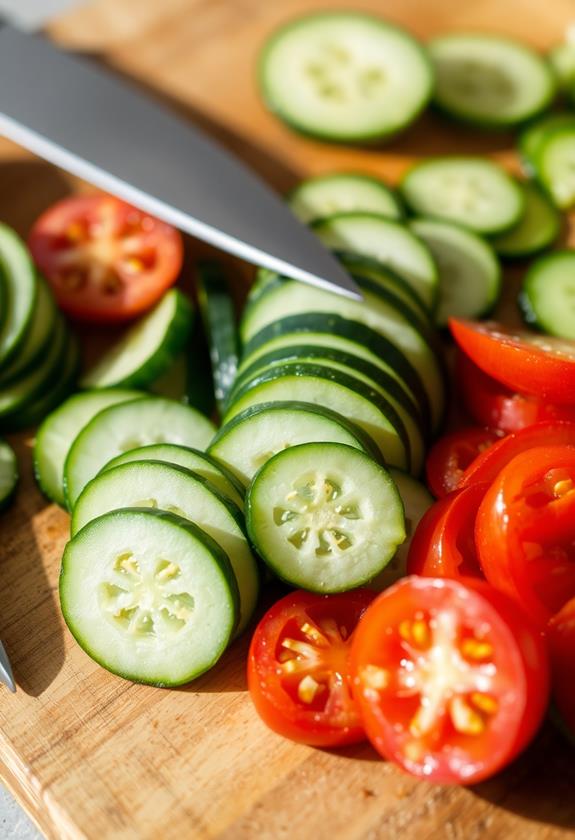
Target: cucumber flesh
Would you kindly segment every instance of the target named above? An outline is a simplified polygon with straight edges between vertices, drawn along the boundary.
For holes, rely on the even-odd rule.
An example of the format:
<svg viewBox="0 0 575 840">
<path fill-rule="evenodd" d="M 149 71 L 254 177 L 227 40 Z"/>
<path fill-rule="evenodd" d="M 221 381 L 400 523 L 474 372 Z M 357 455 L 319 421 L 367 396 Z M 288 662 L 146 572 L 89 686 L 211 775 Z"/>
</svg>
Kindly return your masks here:
<svg viewBox="0 0 575 840">
<path fill-rule="evenodd" d="M 357 449 L 336 443 L 308 443 L 292 447 L 275 455 L 258 472 L 248 491 L 246 509 L 249 534 L 260 555 L 273 572 L 291 585 L 322 593 L 334 593 L 363 585 L 377 576 L 391 559 L 405 538 L 403 506 L 395 485 L 387 470 Z"/>
<path fill-rule="evenodd" d="M 24 244 L 12 229 L 0 223 L 0 272 L 3 277 L 3 286 L 5 290 L 5 308 L 0 327 L 0 366 L 5 365 L 15 353 L 24 339 L 32 319 L 37 293 L 37 277 L 29 254 Z"/>
<path fill-rule="evenodd" d="M 549 131 L 542 141 L 536 163 L 537 176 L 555 204 L 560 209 L 567 210 L 575 206 L 575 124 L 571 126 L 559 127 Z"/>
<path fill-rule="evenodd" d="M 193 523 L 173 514 L 147 509 L 124 509 L 109 513 L 91 522 L 68 543 L 64 552 L 59 585 L 62 612 L 69 629 L 85 652 L 106 669 L 129 680 L 161 686 L 174 686 L 187 683 L 214 665 L 227 647 L 236 626 L 238 603 L 237 586 L 229 560 L 217 543 Z"/>
<path fill-rule="evenodd" d="M 0 510 L 5 509 L 13 498 L 18 481 L 18 466 L 16 456 L 10 445 L 6 442 L 0 440 Z"/>
<path fill-rule="evenodd" d="M 550 253 L 541 257 L 531 265 L 524 279 L 519 301 L 526 321 L 530 324 L 553 336 L 569 340 L 575 340 L 575 250 L 564 250 Z"/>
<path fill-rule="evenodd" d="M 524 167 L 530 175 L 535 174 L 540 150 L 548 134 L 557 128 L 569 126 L 575 127 L 575 114 L 568 112 L 547 114 L 526 127 L 519 136 L 519 149 Z"/>
<path fill-rule="evenodd" d="M 45 281 L 37 277 L 37 295 L 31 320 L 17 352 L 7 364 L 0 366 L 0 388 L 12 382 L 32 368 L 46 352 L 55 328 L 57 317 L 57 311 L 54 299 Z"/>
<path fill-rule="evenodd" d="M 558 44 L 548 52 L 548 59 L 555 73 L 560 90 L 572 99 L 575 93 L 575 43 L 571 38 L 564 43 Z M 571 37 L 573 33 L 568 33 Z"/>
<path fill-rule="evenodd" d="M 360 212 L 374 213 L 398 220 L 403 217 L 403 210 L 399 200 L 391 188 L 379 179 L 368 175 L 355 173 L 333 173 L 308 179 L 293 190 L 288 197 L 289 205 L 297 217 L 303 222 L 308 224 L 317 220 L 337 213 Z"/>
<path fill-rule="evenodd" d="M 525 214 L 515 227 L 506 233 L 494 238 L 492 243 L 496 251 L 504 258 L 513 258 L 526 257 L 538 252 L 552 245 L 559 236 L 561 228 L 561 216 L 549 199 L 537 185 L 529 182 L 522 182 L 521 187 L 525 195 Z"/>
</svg>

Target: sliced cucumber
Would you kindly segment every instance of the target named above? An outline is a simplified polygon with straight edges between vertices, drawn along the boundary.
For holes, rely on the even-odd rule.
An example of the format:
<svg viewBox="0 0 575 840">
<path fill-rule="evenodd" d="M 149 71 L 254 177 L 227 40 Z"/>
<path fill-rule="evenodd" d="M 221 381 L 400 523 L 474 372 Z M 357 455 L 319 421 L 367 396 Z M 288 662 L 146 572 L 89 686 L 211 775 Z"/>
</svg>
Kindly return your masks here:
<svg viewBox="0 0 575 840">
<path fill-rule="evenodd" d="M 393 269 L 410 284 L 413 289 L 428 308 L 432 309 L 436 301 L 438 282 L 437 269 L 431 255 L 425 245 L 404 225 L 374 214 L 358 212 L 354 213 L 343 213 L 317 221 L 312 228 L 325 245 L 333 249 L 353 252 L 374 258 Z"/>
<path fill-rule="evenodd" d="M 149 386 L 147 390 L 154 394 L 186 403 L 188 403 L 188 365 L 187 352 L 184 351 L 177 356 L 168 369 Z"/>
<path fill-rule="evenodd" d="M 147 509 L 126 509 L 111 512 L 91 522 L 68 543 L 64 552 L 59 587 L 62 612 L 69 629 L 87 654 L 109 671 L 130 680 L 161 686 L 174 686 L 187 683 L 214 665 L 226 648 L 235 629 L 238 610 L 238 589 L 229 559 L 216 542 L 192 522 L 170 513 Z"/>
<path fill-rule="evenodd" d="M 15 453 L 11 447 L 6 441 L 0 440 L 0 510 L 4 510 L 10 503 L 14 495 L 18 481 L 18 465 Z"/>
<path fill-rule="evenodd" d="M 399 199 L 390 187 L 381 180 L 370 175 L 355 173 L 330 173 L 305 180 L 289 194 L 288 200 L 291 208 L 301 221 L 309 223 L 334 214 L 360 211 L 379 214 L 397 220 L 403 218 L 403 210 Z"/>
<path fill-rule="evenodd" d="M 473 157 L 445 157 L 429 159 L 412 167 L 404 178 L 401 187 L 404 198 L 413 211 L 419 215 L 433 217 L 461 224 L 481 234 L 494 234 L 510 228 L 517 223 L 524 211 L 524 196 L 516 182 L 505 172 L 494 163 L 486 159 Z"/>
<path fill-rule="evenodd" d="M 548 131 L 542 140 L 536 160 L 536 168 L 537 176 L 555 204 L 561 209 L 566 210 L 575 206 L 575 123 L 571 126 L 558 127 Z"/>
<path fill-rule="evenodd" d="M 26 330 L 17 352 L 7 364 L 0 366 L 0 389 L 17 379 L 36 365 L 41 363 L 41 359 L 48 351 L 56 325 L 56 315 L 57 311 L 55 301 L 45 281 L 37 277 L 37 294 L 30 323 Z"/>
<path fill-rule="evenodd" d="M 525 212 L 518 224 L 509 231 L 494 238 L 492 242 L 495 249 L 502 257 L 511 258 L 526 257 L 538 252 L 553 244 L 559 236 L 561 228 L 561 216 L 552 203 L 537 185 L 529 182 L 521 182 L 521 187 L 525 195 Z"/>
<path fill-rule="evenodd" d="M 206 479 L 223 495 L 230 499 L 243 511 L 244 497 L 244 487 L 234 474 L 209 454 L 187 447 L 170 444 L 154 444 L 136 448 L 117 456 L 104 466 L 103 472 L 127 463 L 138 462 L 150 460 L 159 461 L 180 466 L 192 471 Z"/>
<path fill-rule="evenodd" d="M 544 255 L 531 265 L 524 279 L 519 301 L 525 319 L 528 323 L 553 336 L 575 341 L 575 250 L 563 250 Z"/>
<path fill-rule="evenodd" d="M 337 443 L 308 443 L 292 447 L 275 455 L 257 473 L 248 491 L 246 509 L 249 534 L 260 555 L 273 572 L 291 585 L 322 593 L 343 591 L 362 585 L 376 577 L 391 559 L 405 538 L 403 506 L 395 485 L 387 470 L 360 450 Z"/>
<path fill-rule="evenodd" d="M 538 114 L 550 105 L 556 93 L 556 80 L 550 67 L 543 57 L 522 43 L 500 36 L 474 33 L 470 34 L 450 34 L 434 39 L 428 46 L 436 74 L 435 102 L 452 116 L 475 124 L 494 127 L 513 126 Z"/>
<path fill-rule="evenodd" d="M 239 361 L 239 348 L 234 307 L 221 266 L 216 263 L 204 261 L 199 263 L 197 270 L 199 290 L 198 288 L 201 315 L 209 347 L 215 399 L 220 412 L 235 377 Z"/>
<path fill-rule="evenodd" d="M 48 498 L 65 508 L 65 499 L 63 483 L 64 473 L 64 464 L 70 448 L 80 431 L 102 410 L 114 404 L 136 399 L 146 395 L 130 390 L 123 391 L 119 390 L 86 392 L 72 396 L 47 418 L 42 424 L 37 433 L 34 449 L 34 467 L 36 479 L 42 491 Z"/>
<path fill-rule="evenodd" d="M 26 332 L 30 327 L 37 294 L 37 277 L 29 254 L 24 244 L 12 229 L 0 223 L 0 272 L 3 277 L 5 303 L 2 317 L 0 321 L 0 366 L 7 364 L 25 338 Z"/>
<path fill-rule="evenodd" d="M 237 632 L 243 632 L 253 613 L 258 598 L 259 580 L 257 566 L 242 528 L 243 517 L 239 507 L 219 493 L 215 486 L 198 474 L 179 466 L 155 461 L 139 461 L 121 465 L 104 471 L 86 485 L 75 505 L 71 522 L 72 538 L 89 522 L 108 512 L 122 507 L 149 508 L 167 511 L 192 521 L 206 532 L 225 552 L 229 559 L 237 581 L 240 598 L 240 605 Z"/>
<path fill-rule="evenodd" d="M 575 93 L 575 45 L 573 31 L 569 33 L 568 41 L 557 45 L 550 50 L 547 57 L 554 71 L 560 90 L 573 100 Z"/>
<path fill-rule="evenodd" d="M 524 167 L 530 175 L 535 174 L 541 146 L 550 132 L 559 127 L 571 126 L 575 126 L 575 114 L 566 112 L 559 113 L 551 113 L 537 120 L 525 128 L 520 135 L 518 143 L 520 153 Z"/>
<path fill-rule="evenodd" d="M 436 324 L 441 327 L 447 326 L 448 317 L 479 318 L 487 314 L 495 305 L 499 297 L 501 288 L 501 269 L 496 255 L 492 247 L 481 237 L 469 230 L 452 223 L 428 219 L 416 219 L 409 223 L 411 227 L 428 246 L 439 268 L 439 278 L 440 286 L 439 303 L 436 313 Z"/>
<path fill-rule="evenodd" d="M 347 142 L 375 140 L 395 134 L 411 123 L 419 114 L 429 100 L 432 86 L 432 73 L 427 56 L 418 43 L 404 31 L 376 17 L 364 13 L 343 11 L 313 13 L 281 27 L 268 41 L 260 57 L 259 76 L 261 91 L 270 110 L 297 130 L 328 140 Z"/>
<path fill-rule="evenodd" d="M 279 451 L 301 443 L 324 441 L 338 442 L 361 449 L 376 459 L 380 457 L 376 444 L 365 432 L 342 416 L 322 406 L 294 401 L 256 404 L 242 412 L 221 428 L 210 445 L 208 452 L 222 463 L 247 485 L 260 467 Z"/>
</svg>

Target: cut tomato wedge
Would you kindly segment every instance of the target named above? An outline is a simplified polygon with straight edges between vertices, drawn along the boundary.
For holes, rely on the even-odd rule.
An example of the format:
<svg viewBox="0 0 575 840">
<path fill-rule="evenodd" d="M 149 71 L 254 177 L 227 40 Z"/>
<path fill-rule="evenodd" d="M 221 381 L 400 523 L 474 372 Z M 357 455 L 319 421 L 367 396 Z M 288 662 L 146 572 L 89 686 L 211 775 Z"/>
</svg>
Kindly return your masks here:
<svg viewBox="0 0 575 840">
<path fill-rule="evenodd" d="M 575 342 L 523 331 L 513 331 L 496 322 L 473 322 L 451 318 L 448 323 L 453 336 L 459 347 L 483 372 L 517 392 L 531 394 L 558 403 L 573 404 L 575 391 Z"/>
<path fill-rule="evenodd" d="M 122 322 L 135 317 L 151 307 L 176 280 L 182 267 L 183 253 L 182 237 L 177 230 L 112 196 L 104 195 L 89 195 L 65 199 L 50 207 L 35 223 L 29 237 L 29 246 L 37 266 L 50 282 L 60 307 L 70 316 L 88 321 L 104 323 Z"/>
<path fill-rule="evenodd" d="M 327 747 L 353 743 L 366 739 L 358 709 L 353 697 L 348 664 L 351 640 L 358 622 L 375 595 L 369 590 L 359 589 L 347 593 L 325 596 L 299 591 L 291 593 L 276 603 L 261 620 L 253 636 L 248 659 L 248 683 L 251 697 L 260 716 L 271 729 L 290 739 L 315 746 Z"/>
<path fill-rule="evenodd" d="M 477 457 L 500 439 L 500 435 L 495 431 L 483 428 L 469 427 L 441 437 L 434 445 L 429 452 L 426 463 L 426 480 L 431 491 L 436 498 L 441 498 L 456 489 L 464 472 Z"/>
<path fill-rule="evenodd" d="M 404 579 L 380 595 L 368 609 L 357 630 L 352 644 L 351 669 L 367 735 L 378 751 L 414 775 L 436 782 L 471 784 L 491 776 L 513 759 L 530 742 L 542 719 L 549 695 L 549 673 L 547 652 L 542 638 L 514 602 L 484 582 L 411 577 Z"/>
<path fill-rule="evenodd" d="M 551 620 L 548 627 L 547 637 L 551 659 L 552 671 L 552 689 L 555 702 L 562 719 L 571 734 L 575 737 L 575 681 L 574 677 L 575 655 L 575 598 L 567 603 Z"/>
</svg>

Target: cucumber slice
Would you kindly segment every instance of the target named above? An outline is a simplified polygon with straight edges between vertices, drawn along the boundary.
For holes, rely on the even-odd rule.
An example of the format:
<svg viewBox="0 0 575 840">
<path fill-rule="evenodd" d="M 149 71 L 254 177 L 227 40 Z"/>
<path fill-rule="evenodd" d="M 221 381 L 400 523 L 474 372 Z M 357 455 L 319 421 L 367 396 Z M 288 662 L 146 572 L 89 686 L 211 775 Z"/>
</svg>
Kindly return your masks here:
<svg viewBox="0 0 575 840">
<path fill-rule="evenodd" d="M 153 461 L 141 461 L 124 464 L 104 471 L 86 485 L 75 505 L 71 521 L 72 538 L 89 522 L 110 511 L 121 507 L 150 508 L 167 511 L 192 521 L 204 531 L 223 549 L 230 561 L 238 586 L 240 600 L 237 633 L 243 632 L 253 613 L 257 602 L 259 583 L 257 566 L 242 528 L 243 514 L 236 505 L 218 492 L 215 486 L 198 474 L 179 466 Z"/>
<path fill-rule="evenodd" d="M 561 216 L 552 203 L 537 185 L 527 182 L 521 182 L 521 187 L 525 195 L 525 214 L 515 227 L 493 239 L 492 243 L 495 249 L 502 257 L 509 258 L 527 257 L 548 247 L 554 243 L 560 234 L 561 226 Z"/>
<path fill-rule="evenodd" d="M 36 479 L 43 493 L 52 501 L 63 507 L 66 507 L 63 483 L 64 473 L 64 464 L 71 446 L 78 434 L 100 411 L 114 404 L 132 400 L 146 396 L 135 391 L 119 390 L 86 392 L 72 396 L 45 420 L 40 427 L 37 434 L 34 449 L 34 469 Z"/>
<path fill-rule="evenodd" d="M 390 187 L 381 180 L 370 175 L 355 173 L 330 173 L 305 180 L 289 194 L 288 199 L 290 207 L 301 221 L 308 224 L 317 220 L 337 213 L 360 212 L 376 213 L 397 220 L 403 218 L 403 209 L 399 199 Z"/>
<path fill-rule="evenodd" d="M 555 204 L 561 209 L 566 210 L 575 206 L 575 123 L 571 126 L 558 127 L 547 132 L 541 143 L 536 161 L 537 176 Z"/>
<path fill-rule="evenodd" d="M 31 322 L 37 295 L 37 277 L 29 254 L 24 244 L 12 229 L 0 222 L 0 272 L 3 276 L 5 293 L 5 306 L 0 324 L 0 366 L 7 364 L 24 339 Z"/>
<path fill-rule="evenodd" d="M 154 394 L 186 403 L 188 403 L 188 394 L 187 390 L 188 374 L 188 368 L 187 353 L 184 351 L 177 356 L 168 369 L 149 386 L 147 390 Z"/>
<path fill-rule="evenodd" d="M 474 33 L 470 34 L 451 34 L 434 39 L 428 46 L 436 75 L 435 102 L 450 115 L 473 124 L 496 128 L 513 126 L 538 114 L 550 105 L 556 94 L 556 80 L 550 67 L 543 57 L 522 43 L 500 36 Z"/>
<path fill-rule="evenodd" d="M 188 298 L 178 289 L 170 289 L 153 309 L 127 330 L 124 336 L 108 350 L 95 366 L 82 377 L 80 384 L 83 388 L 104 388 L 108 387 L 145 388 L 166 372 L 186 343 L 191 333 L 193 314 L 192 306 Z"/>
<path fill-rule="evenodd" d="M 220 493 L 233 501 L 243 511 L 245 489 L 242 484 L 231 471 L 219 463 L 211 455 L 192 448 L 170 444 L 154 444 L 136 448 L 122 454 L 113 459 L 103 467 L 103 472 L 127 463 L 138 462 L 150 460 L 159 461 L 183 467 L 196 473 L 209 481 Z"/>
<path fill-rule="evenodd" d="M 518 146 L 524 167 L 530 175 L 535 174 L 540 149 L 546 137 L 550 132 L 559 127 L 571 126 L 575 126 L 575 114 L 563 112 L 549 114 L 539 119 L 525 128 L 519 136 Z"/>
<path fill-rule="evenodd" d="M 461 224 L 481 234 L 494 234 L 510 228 L 517 223 L 524 211 L 524 196 L 516 182 L 505 172 L 494 163 L 486 159 L 473 157 L 445 157 L 429 159 L 412 167 L 404 177 L 401 187 L 402 193 L 407 203 L 416 214 L 442 219 Z"/>
<path fill-rule="evenodd" d="M 17 459 L 15 453 L 9 444 L 5 441 L 0 440 L 0 510 L 4 510 L 10 503 L 14 495 L 19 477 Z"/>
<path fill-rule="evenodd" d="M 0 388 L 12 382 L 35 366 L 40 363 L 40 359 L 48 352 L 48 346 L 51 341 L 56 325 L 56 319 L 57 311 L 54 299 L 45 281 L 37 277 L 37 294 L 31 320 L 16 353 L 8 363 L 0 367 Z"/>
<path fill-rule="evenodd" d="M 404 225 L 373 214 L 355 212 L 357 213 L 342 213 L 313 223 L 313 229 L 325 245 L 336 250 L 349 251 L 374 258 L 397 272 L 413 289 L 428 308 L 432 309 L 436 301 L 438 281 L 437 269 L 431 255 L 425 245 Z"/>
<path fill-rule="evenodd" d="M 341 415 L 322 406 L 294 401 L 256 404 L 239 414 L 219 430 L 211 444 L 208 451 L 247 485 L 260 467 L 279 451 L 301 443 L 325 441 L 337 442 L 361 449 L 376 459 L 380 457 L 376 444 L 363 430 L 351 423 Z"/>
<path fill-rule="evenodd" d="M 527 323 L 553 336 L 575 341 L 575 250 L 563 250 L 544 255 L 531 265 L 524 279 L 519 299 L 520 307 Z"/>
<path fill-rule="evenodd" d="M 154 510 L 125 509 L 112 512 L 92 521 L 68 543 L 63 556 L 59 587 L 62 612 L 69 629 L 85 652 L 106 669 L 129 680 L 161 686 L 174 686 L 187 683 L 214 665 L 227 647 L 235 628 L 238 608 L 238 590 L 229 559 L 215 541 L 193 523 L 173 514 Z"/>
<path fill-rule="evenodd" d="M 279 29 L 267 42 L 260 56 L 259 79 L 262 95 L 270 110 L 296 130 L 331 141 L 352 142 L 376 140 L 394 135 L 415 120 L 430 99 L 432 84 L 432 72 L 428 58 L 421 46 L 405 31 L 373 16 L 359 12 L 321 12 L 307 15 Z"/>
<path fill-rule="evenodd" d="M 198 292 L 203 325 L 208 341 L 215 398 L 218 409 L 222 410 L 223 404 L 232 385 L 236 374 L 239 360 L 239 347 L 234 306 L 221 267 L 216 263 L 203 261 L 198 264 Z"/>
<path fill-rule="evenodd" d="M 273 572 L 291 585 L 317 592 L 328 593 L 343 591 L 365 584 L 381 572 L 405 538 L 403 505 L 391 476 L 382 466 L 357 449 L 337 443 L 308 443 L 292 447 L 275 455 L 260 469 L 249 488 L 246 503 L 248 532 L 260 555 Z"/>
<path fill-rule="evenodd" d="M 432 219 L 416 219 L 409 223 L 411 227 L 428 246 L 439 268 L 440 296 L 435 318 L 438 326 L 445 327 L 449 317 L 476 318 L 484 317 L 495 305 L 501 292 L 501 269 L 496 255 L 492 247 L 481 237 L 469 230 L 448 222 L 437 221 Z"/>
<path fill-rule="evenodd" d="M 572 99 L 575 93 L 575 44 L 572 32 L 569 33 L 570 39 L 563 43 L 557 45 L 548 52 L 547 57 L 554 71 L 560 90 Z"/>
<path fill-rule="evenodd" d="M 236 400 L 225 415 L 224 425 L 251 406 L 267 402 L 293 400 L 324 406 L 342 415 L 361 428 L 373 438 L 385 460 L 395 466 L 409 470 L 411 466 L 410 447 L 407 432 L 399 416 L 390 404 L 379 392 L 352 376 L 317 365 L 292 364 L 273 368 L 252 379 L 238 394 Z"/>
<path fill-rule="evenodd" d="M 159 397 L 146 397 L 128 402 L 121 402 L 103 409 L 80 431 L 69 450 L 64 467 L 64 480 L 65 496 L 69 509 L 73 509 L 75 503 L 83 488 L 112 458 L 131 449 L 154 443 L 172 443 L 198 448 L 205 448 L 214 436 L 215 428 L 209 419 L 190 407 Z"/>
</svg>

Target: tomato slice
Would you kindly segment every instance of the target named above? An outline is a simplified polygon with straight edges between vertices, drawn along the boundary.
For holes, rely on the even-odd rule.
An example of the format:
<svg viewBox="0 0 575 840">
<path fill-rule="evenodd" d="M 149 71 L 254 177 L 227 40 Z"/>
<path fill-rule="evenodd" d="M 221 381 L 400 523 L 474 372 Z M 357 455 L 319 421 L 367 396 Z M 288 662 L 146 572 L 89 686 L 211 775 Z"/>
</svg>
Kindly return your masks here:
<svg viewBox="0 0 575 840">
<path fill-rule="evenodd" d="M 348 664 L 351 640 L 358 622 L 375 595 L 365 588 L 348 592 L 325 596 L 299 591 L 292 592 L 274 605 L 261 620 L 252 639 L 248 660 L 248 683 L 251 697 L 260 716 L 271 729 L 288 738 L 314 746 L 329 747 L 359 742 L 366 739 L 357 707 L 352 695 Z"/>
<path fill-rule="evenodd" d="M 566 446 L 534 447 L 516 456 L 504 467 L 488 490 L 480 506 L 476 522 L 476 543 L 481 566 L 488 581 L 518 601 L 534 621 L 543 627 L 548 621 L 575 593 L 575 448 Z"/>
<path fill-rule="evenodd" d="M 575 651 L 575 598 L 572 598 L 551 620 L 548 627 L 547 636 L 552 668 L 552 687 L 555 703 L 563 721 L 571 733 L 575 736 L 575 681 L 574 677 Z"/>
<path fill-rule="evenodd" d="M 513 331 L 498 323 L 492 322 L 478 323 L 451 318 L 449 324 L 453 337 L 463 352 L 485 373 L 515 391 L 546 398 L 552 402 L 573 404 L 575 400 L 575 342 L 523 331 Z"/>
<path fill-rule="evenodd" d="M 547 705 L 549 686 L 547 653 L 543 639 L 514 602 L 484 582 L 411 577 L 404 579 L 380 595 L 368 609 L 357 630 L 352 644 L 351 669 L 367 735 L 378 751 L 414 775 L 436 782 L 471 784 L 491 776 L 509 762 L 527 745 L 539 726 Z"/>
<path fill-rule="evenodd" d="M 465 406 L 473 420 L 481 425 L 507 433 L 515 432 L 524 428 L 543 421 L 575 421 L 575 400 L 573 405 L 557 404 L 536 397 L 515 392 L 488 376 L 463 353 L 459 353 L 456 362 L 456 379 L 458 388 Z"/>
<path fill-rule="evenodd" d="M 434 445 L 429 452 L 426 463 L 426 480 L 431 491 L 436 498 L 441 498 L 456 489 L 464 472 L 479 455 L 499 440 L 500 435 L 495 431 L 482 428 L 470 427 L 441 437 Z"/>
<path fill-rule="evenodd" d="M 474 531 L 476 515 L 489 484 L 474 484 L 462 491 L 455 491 L 436 502 L 426 513 L 420 522 L 411 541 L 407 563 L 408 574 L 416 574 L 428 577 L 445 577 L 458 579 L 470 577 L 483 578 L 475 546 Z"/>
<path fill-rule="evenodd" d="M 575 446 L 575 423 L 562 422 L 543 422 L 509 435 L 499 440 L 475 459 L 464 472 L 457 486 L 461 489 L 477 482 L 493 482 L 501 470 L 517 455 L 534 447 L 549 445 L 566 445 Z"/>
<path fill-rule="evenodd" d="M 46 210 L 35 223 L 29 237 L 29 246 L 37 266 L 50 282 L 60 307 L 71 316 L 88 321 L 104 323 L 120 322 L 133 318 L 152 306 L 176 280 L 182 267 L 183 253 L 182 237 L 177 230 L 112 196 L 104 195 L 88 195 L 64 199 Z"/>
</svg>

